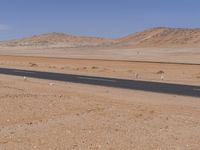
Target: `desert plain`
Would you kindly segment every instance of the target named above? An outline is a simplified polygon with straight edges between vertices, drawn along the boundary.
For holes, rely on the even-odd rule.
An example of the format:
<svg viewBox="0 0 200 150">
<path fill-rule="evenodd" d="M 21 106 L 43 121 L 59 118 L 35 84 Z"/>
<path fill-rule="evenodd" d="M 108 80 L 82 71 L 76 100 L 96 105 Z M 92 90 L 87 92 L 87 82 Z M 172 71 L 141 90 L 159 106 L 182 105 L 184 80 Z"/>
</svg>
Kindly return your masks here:
<svg viewBox="0 0 200 150">
<path fill-rule="evenodd" d="M 0 149 L 5 150 L 25 150 L 29 149 L 48 150 L 83 150 L 87 149 L 96 150 L 100 149 L 105 150 L 130 150 L 134 149 L 139 150 L 198 150 L 200 146 L 200 104 L 199 97 L 193 97 L 149 92 L 141 91 L 73 83 L 27 78 L 11 76 L 0 74 Z M 127 45 L 130 36 L 123 39 L 112 40 L 110 39 L 92 39 L 93 45 L 89 46 L 91 39 L 86 39 L 71 37 L 60 34 L 43 35 L 17 41 L 6 42 L 0 43 L 0 68 L 9 68 L 55 72 L 70 74 L 86 75 L 148 81 L 200 86 L 200 53 L 197 41 L 186 41 L 182 38 L 177 38 L 177 43 L 172 43 L 176 40 L 169 41 L 170 36 L 176 35 L 185 37 L 186 35 L 198 37 L 199 30 L 168 29 L 158 28 L 134 35 L 136 46 L 131 45 Z M 151 40 L 159 38 L 160 45 L 167 43 L 160 47 L 157 44 L 159 40 L 153 41 Z M 71 47 L 66 47 L 66 41 L 71 41 L 68 43 Z M 74 39 L 81 43 L 73 43 Z M 63 39 L 58 45 L 54 44 Z M 162 39 L 163 35 L 169 39 Z M 164 79 L 160 78 L 164 75 Z"/>
</svg>

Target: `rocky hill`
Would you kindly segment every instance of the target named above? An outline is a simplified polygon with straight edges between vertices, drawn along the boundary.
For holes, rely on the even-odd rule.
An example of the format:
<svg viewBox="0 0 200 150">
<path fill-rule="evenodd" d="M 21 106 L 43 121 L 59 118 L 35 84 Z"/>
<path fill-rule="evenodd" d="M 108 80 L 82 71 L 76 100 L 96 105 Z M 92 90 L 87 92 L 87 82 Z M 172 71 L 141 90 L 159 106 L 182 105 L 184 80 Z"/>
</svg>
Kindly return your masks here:
<svg viewBox="0 0 200 150">
<path fill-rule="evenodd" d="M 20 39 L 2 42 L 1 41 L 0 46 L 9 47 L 16 47 L 14 46 L 21 47 L 82 47 L 104 45 L 104 44 L 109 42 L 113 40 L 109 39 L 103 38 L 90 37 L 82 36 L 78 36 L 70 35 L 62 33 L 55 33 L 56 32 L 52 33 L 44 34 L 40 35 L 36 35 L 31 37 Z"/>
<path fill-rule="evenodd" d="M 30 47 L 34 48 L 41 47 L 62 47 L 66 48 L 73 47 L 71 48 L 78 47 L 94 47 L 125 48 L 149 47 L 162 47 L 160 48 L 169 47 L 200 47 L 200 29 L 194 29 L 172 28 L 167 28 L 162 27 L 158 28 L 154 28 L 146 30 L 142 32 L 131 34 L 125 37 L 115 39 L 101 38 L 81 36 L 68 35 L 63 33 L 51 33 L 33 36 L 32 37 L 14 40 L 1 42 L 0 47 Z"/>
<path fill-rule="evenodd" d="M 192 29 L 172 28 L 152 28 L 154 29 L 149 29 L 142 32 L 135 33 L 125 37 L 117 39 L 116 42 L 118 46 L 129 47 L 200 47 L 200 29 Z"/>
</svg>

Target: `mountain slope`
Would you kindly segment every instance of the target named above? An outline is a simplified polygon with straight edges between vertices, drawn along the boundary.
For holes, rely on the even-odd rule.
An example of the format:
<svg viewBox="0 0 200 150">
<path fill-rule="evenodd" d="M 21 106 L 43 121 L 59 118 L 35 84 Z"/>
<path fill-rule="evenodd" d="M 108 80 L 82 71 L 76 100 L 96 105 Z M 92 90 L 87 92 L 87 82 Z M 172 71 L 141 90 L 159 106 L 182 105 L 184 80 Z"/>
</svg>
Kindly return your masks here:
<svg viewBox="0 0 200 150">
<path fill-rule="evenodd" d="M 191 29 L 171 28 L 154 28 L 152 29 L 146 30 L 142 32 L 135 33 L 125 37 L 117 39 L 117 44 L 122 46 L 131 47 L 200 47 L 200 29 Z"/>
<path fill-rule="evenodd" d="M 8 46 L 12 47 L 16 46 L 27 47 L 76 47 L 93 46 L 97 46 L 100 44 L 102 45 L 107 42 L 111 41 L 111 39 L 101 38 L 92 37 L 80 36 L 69 35 L 62 33 L 57 33 L 53 32 L 55 33 L 41 34 L 43 35 L 37 35 L 27 38 L 20 39 L 3 42 L 0 44 L 3 46 Z"/>
<path fill-rule="evenodd" d="M 194 29 L 172 28 L 165 28 L 161 27 L 159 28 L 154 28 L 146 30 L 142 32 L 135 33 L 122 38 L 114 39 L 101 38 L 81 36 L 68 35 L 63 33 L 53 33 L 38 35 L 27 38 L 20 39 L 3 42 L 0 43 L 0 47 L 25 47 L 25 48 L 29 47 L 33 48 L 42 47 L 48 47 L 46 48 L 57 47 L 55 48 L 62 47 L 66 48 L 73 47 L 98 47 L 121 48 L 154 47 L 162 48 L 169 47 L 181 47 L 179 48 L 188 47 L 200 47 L 200 29 Z"/>
</svg>

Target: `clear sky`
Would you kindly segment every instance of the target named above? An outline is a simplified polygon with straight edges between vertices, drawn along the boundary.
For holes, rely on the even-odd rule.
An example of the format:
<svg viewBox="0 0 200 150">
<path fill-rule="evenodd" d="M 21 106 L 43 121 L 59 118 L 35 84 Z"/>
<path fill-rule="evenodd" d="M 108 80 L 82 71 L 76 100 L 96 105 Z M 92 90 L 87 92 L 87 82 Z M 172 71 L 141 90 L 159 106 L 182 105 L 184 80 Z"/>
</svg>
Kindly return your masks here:
<svg viewBox="0 0 200 150">
<path fill-rule="evenodd" d="M 36 34 L 52 32 L 62 32 L 70 34 L 95 36 L 104 37 L 119 37 L 148 28 L 161 26 L 170 27 L 200 28 L 200 0 L 0 0 L 0 40 L 13 39 L 21 37 L 24 37 Z"/>
</svg>

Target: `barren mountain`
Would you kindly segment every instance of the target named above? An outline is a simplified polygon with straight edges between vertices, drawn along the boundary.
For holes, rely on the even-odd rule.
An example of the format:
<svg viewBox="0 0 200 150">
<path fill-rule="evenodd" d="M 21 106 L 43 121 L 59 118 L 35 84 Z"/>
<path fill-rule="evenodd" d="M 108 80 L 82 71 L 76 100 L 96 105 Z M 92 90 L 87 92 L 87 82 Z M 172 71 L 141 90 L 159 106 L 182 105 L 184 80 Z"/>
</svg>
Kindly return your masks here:
<svg viewBox="0 0 200 150">
<path fill-rule="evenodd" d="M 27 38 L 20 39 L 3 42 L 2 41 L 1 46 L 16 47 L 14 46 L 27 47 L 77 47 L 94 46 L 103 45 L 104 43 L 112 41 L 111 39 L 101 38 L 94 37 L 78 36 L 70 35 L 62 33 L 58 33 L 55 32 L 46 34 L 38 35 L 37 35 Z"/>
<path fill-rule="evenodd" d="M 81 36 L 68 35 L 63 33 L 53 33 L 38 35 L 27 38 L 20 39 L 3 42 L 0 43 L 0 47 L 33 47 L 31 48 L 40 47 L 67 47 L 65 48 L 74 47 L 108 47 L 110 48 L 115 47 L 126 48 L 149 47 L 156 47 L 160 48 L 171 47 L 181 47 L 179 48 L 185 47 L 185 48 L 189 47 L 191 48 L 196 47 L 200 47 L 200 29 L 195 29 L 173 28 L 167 28 L 162 27 L 158 28 L 154 28 L 146 30 L 145 31 L 132 34 L 125 37 L 114 39 L 101 38 Z"/>
<path fill-rule="evenodd" d="M 125 37 L 117 39 L 116 42 L 118 46 L 129 47 L 200 47 L 200 29 L 193 29 L 173 28 L 166 28 L 160 27 L 162 28 L 155 28 L 146 30 L 142 32 L 135 33 Z"/>
</svg>

